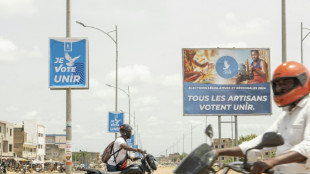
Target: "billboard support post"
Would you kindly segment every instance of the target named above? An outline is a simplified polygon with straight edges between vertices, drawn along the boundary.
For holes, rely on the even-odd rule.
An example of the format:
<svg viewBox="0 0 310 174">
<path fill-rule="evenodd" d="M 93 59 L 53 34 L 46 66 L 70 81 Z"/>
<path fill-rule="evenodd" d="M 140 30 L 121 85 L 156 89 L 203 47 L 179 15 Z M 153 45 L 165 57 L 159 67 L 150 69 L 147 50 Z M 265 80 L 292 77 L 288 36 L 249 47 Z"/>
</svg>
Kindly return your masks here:
<svg viewBox="0 0 310 174">
<path fill-rule="evenodd" d="M 221 116 L 219 114 L 218 119 L 218 128 L 219 132 L 218 130 L 219 134 L 219 147 L 217 148 L 221 149 L 221 122 L 222 124 L 221 120 Z M 219 157 L 219 167 L 221 167 L 221 157 Z"/>
<path fill-rule="evenodd" d="M 235 120 L 234 118 L 235 122 L 234 120 L 235 126 L 235 138 L 236 146 L 240 145 L 238 143 L 238 119 L 237 115 L 234 116 Z M 239 157 L 237 157 L 236 160 L 239 161 Z"/>
<path fill-rule="evenodd" d="M 222 146 L 220 145 L 222 145 L 221 138 L 222 137 L 221 132 L 222 134 L 221 129 L 222 128 L 221 125 L 223 123 L 227 123 L 231 124 L 235 123 L 235 138 L 236 146 L 238 146 L 238 122 L 237 118 L 238 119 L 237 115 L 234 116 L 234 122 L 233 120 L 229 121 L 222 121 L 222 119 L 220 115 L 218 117 L 218 121 L 219 137 L 219 150 Z M 221 164 L 221 158 L 219 158 L 219 167 Z M 239 161 L 239 160 L 238 156 L 236 160 Z M 233 136 L 232 138 L 232 143 L 233 141 Z"/>
</svg>

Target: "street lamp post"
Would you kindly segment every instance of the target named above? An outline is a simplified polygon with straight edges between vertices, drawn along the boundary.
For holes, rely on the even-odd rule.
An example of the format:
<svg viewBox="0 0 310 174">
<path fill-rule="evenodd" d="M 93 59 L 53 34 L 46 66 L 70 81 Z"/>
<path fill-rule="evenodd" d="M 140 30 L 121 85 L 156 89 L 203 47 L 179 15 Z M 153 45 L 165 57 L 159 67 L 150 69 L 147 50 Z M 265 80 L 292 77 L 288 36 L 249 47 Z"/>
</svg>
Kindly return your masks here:
<svg viewBox="0 0 310 174">
<path fill-rule="evenodd" d="M 115 84 L 116 88 L 115 93 L 115 112 L 119 111 L 118 110 L 118 94 L 117 90 L 118 86 L 118 38 L 117 25 L 115 26 L 115 30 L 114 30 L 107 32 L 104 31 L 98 28 L 92 26 L 88 26 L 81 22 L 77 21 L 75 22 L 77 23 L 83 26 L 83 27 L 87 27 L 95 29 L 104 33 L 105 34 L 115 43 L 116 47 L 116 79 Z M 112 32 L 115 32 L 115 40 L 110 34 L 108 34 Z M 117 137 L 117 133 L 115 133 L 115 140 Z"/>
<path fill-rule="evenodd" d="M 301 21 L 301 64 L 303 64 L 303 42 L 305 38 L 306 40 L 306 38 L 310 33 L 309 31 L 305 36 L 304 38 L 303 35 L 303 29 L 310 30 L 310 29 L 306 28 L 303 28 L 303 24 Z"/>
<path fill-rule="evenodd" d="M 117 89 L 120 90 L 125 93 L 128 97 L 129 105 L 128 103 L 129 109 L 128 107 L 129 115 L 129 125 L 131 125 L 131 120 L 130 122 L 131 119 L 130 118 L 131 114 L 130 109 L 131 108 L 130 105 L 130 89 L 128 85 L 128 93 L 123 89 L 117 87 L 107 84 L 106 85 L 106 86 L 114 88 L 117 90 Z"/>
<path fill-rule="evenodd" d="M 197 127 L 195 127 L 193 128 L 193 124 L 191 124 L 191 150 L 192 152 L 192 145 L 193 141 L 192 140 L 193 139 L 192 136 L 193 130 L 194 128 L 197 128 L 198 125 L 199 127 L 202 123 L 198 124 L 195 126 Z"/>
</svg>

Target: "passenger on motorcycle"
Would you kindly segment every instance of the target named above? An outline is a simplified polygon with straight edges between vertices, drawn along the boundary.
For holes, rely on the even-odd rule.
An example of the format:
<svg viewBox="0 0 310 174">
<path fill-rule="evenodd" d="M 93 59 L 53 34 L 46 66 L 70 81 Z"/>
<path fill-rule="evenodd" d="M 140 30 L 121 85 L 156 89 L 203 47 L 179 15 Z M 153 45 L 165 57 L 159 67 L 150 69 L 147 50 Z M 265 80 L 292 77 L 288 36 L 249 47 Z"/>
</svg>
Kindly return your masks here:
<svg viewBox="0 0 310 174">
<path fill-rule="evenodd" d="M 131 126 L 127 124 L 124 124 L 120 126 L 120 132 L 121 136 L 116 139 L 114 143 L 113 150 L 113 152 L 117 152 L 120 148 L 121 149 L 119 152 L 114 155 L 111 156 L 107 163 L 107 170 L 110 171 L 118 171 L 122 170 L 127 167 L 127 159 L 129 159 L 132 161 L 133 161 L 133 157 L 129 156 L 127 153 L 127 151 L 132 151 L 141 153 L 144 152 L 140 149 L 136 149 L 129 146 L 127 146 L 127 139 L 131 138 L 132 132 L 132 128 Z"/>
<path fill-rule="evenodd" d="M 275 122 L 266 132 L 278 132 L 283 136 L 285 143 L 282 145 L 277 147 L 276 156 L 269 160 L 255 162 L 251 170 L 251 174 L 259 174 L 267 169 L 274 168 L 276 174 L 310 174 L 310 93 L 310 76 L 309 72 L 305 66 L 299 63 L 292 61 L 284 63 L 277 67 L 273 74 L 272 86 L 274 95 L 274 100 L 278 107 L 283 107 L 283 111 Z M 244 143 L 237 147 L 220 149 L 215 150 L 218 156 L 242 156 L 246 150 L 258 144 L 261 140 L 262 136 L 259 136 L 248 142 Z M 256 155 L 253 152 L 252 155 Z"/>
</svg>

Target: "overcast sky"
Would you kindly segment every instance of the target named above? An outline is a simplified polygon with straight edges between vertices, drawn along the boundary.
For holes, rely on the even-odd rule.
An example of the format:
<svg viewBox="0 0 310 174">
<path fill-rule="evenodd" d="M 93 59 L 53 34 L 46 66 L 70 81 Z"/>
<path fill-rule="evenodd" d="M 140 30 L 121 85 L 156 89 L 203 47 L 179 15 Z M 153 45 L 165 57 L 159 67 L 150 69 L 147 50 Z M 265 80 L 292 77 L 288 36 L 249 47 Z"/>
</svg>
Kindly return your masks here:
<svg viewBox="0 0 310 174">
<path fill-rule="evenodd" d="M 135 114 L 143 148 L 154 155 L 165 154 L 168 147 L 168 152 L 179 150 L 183 152 L 183 133 L 185 137 L 184 150 L 189 153 L 191 146 L 191 125 L 193 125 L 193 148 L 206 141 L 203 131 L 205 127 L 206 118 L 201 116 L 183 116 L 182 48 L 257 48 L 270 48 L 271 72 L 281 63 L 281 0 L 152 0 L 117 0 L 113 1 L 103 0 L 71 0 L 71 37 L 89 37 L 89 80 L 90 86 L 89 90 L 72 90 L 73 150 L 102 151 L 107 144 L 114 139 L 114 134 L 107 133 L 107 121 L 108 111 L 115 111 L 115 90 L 105 84 L 115 85 L 115 44 L 111 39 L 102 33 L 90 28 L 84 28 L 74 22 L 77 20 L 108 32 L 118 27 L 119 55 L 119 87 L 125 90 L 130 85 L 131 107 L 131 112 Z M 66 0 L 0 0 L 0 72 L 1 76 L 0 95 L 0 120 L 21 124 L 24 119 L 37 119 L 38 123 L 46 126 L 47 133 L 64 133 L 66 116 L 66 94 L 64 90 L 49 90 L 48 85 L 48 37 L 66 37 Z M 309 10 L 310 0 L 287 0 L 287 60 L 300 61 L 300 55 L 301 23 L 310 28 Z M 272 116 L 240 116 L 238 120 L 239 135 L 246 135 L 252 133 L 259 134 L 275 120 L 280 111 L 273 103 Z M 128 113 L 128 96 L 119 90 L 118 97 L 118 108 Z M 310 45 L 310 37 L 304 40 L 304 64 L 309 67 Z M 231 137 L 231 128 L 229 124 L 224 124 L 222 128 L 223 133 L 222 137 Z M 216 137 L 218 132 L 216 116 L 208 117 L 207 121 L 213 125 Z M 230 121 L 231 117 L 226 117 L 222 119 Z M 308 30 L 304 30 L 304 36 Z M 128 122 L 128 114 L 125 121 Z"/>
</svg>

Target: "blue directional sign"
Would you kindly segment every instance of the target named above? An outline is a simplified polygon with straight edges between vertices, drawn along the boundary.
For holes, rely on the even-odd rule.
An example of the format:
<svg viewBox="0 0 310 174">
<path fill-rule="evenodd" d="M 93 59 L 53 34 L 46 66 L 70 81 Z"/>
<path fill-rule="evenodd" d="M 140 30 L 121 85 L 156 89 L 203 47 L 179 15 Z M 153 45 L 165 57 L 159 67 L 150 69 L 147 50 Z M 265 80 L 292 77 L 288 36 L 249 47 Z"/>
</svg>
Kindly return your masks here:
<svg viewBox="0 0 310 174">
<path fill-rule="evenodd" d="M 50 38 L 49 41 L 49 88 L 88 88 L 88 38 Z"/>
<path fill-rule="evenodd" d="M 108 132 L 114 133 L 118 133 L 119 132 L 119 128 L 124 122 L 124 113 L 113 112 L 109 112 L 108 123 Z"/>
<path fill-rule="evenodd" d="M 131 147 L 135 146 L 134 145 L 134 134 L 133 136 L 132 134 L 130 139 L 127 139 L 127 145 Z"/>
</svg>

